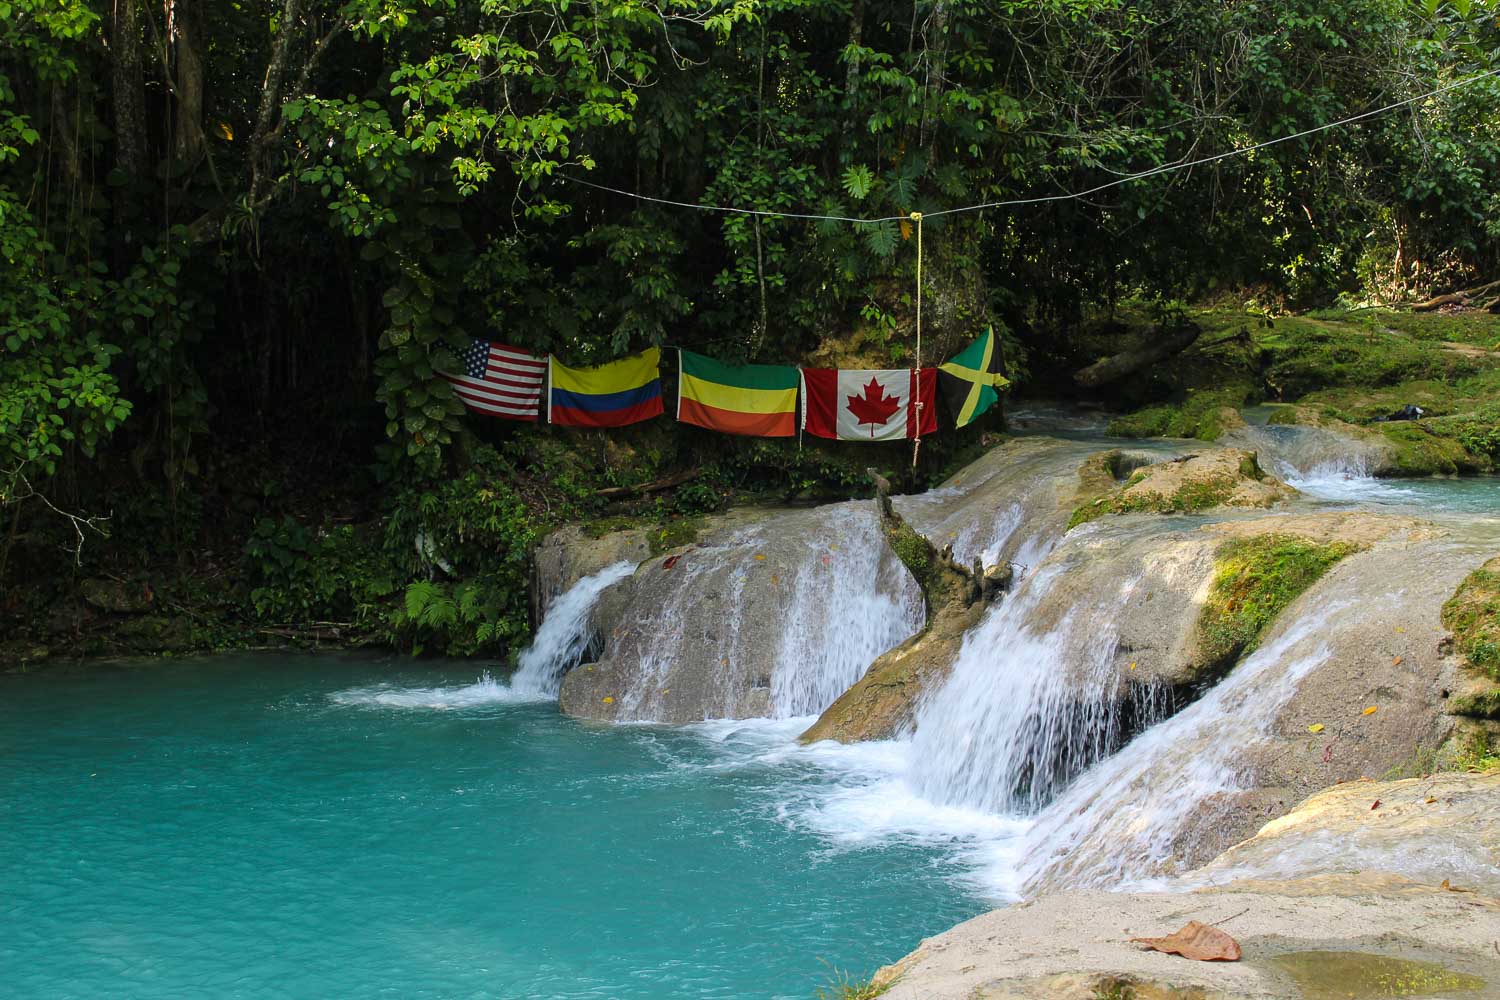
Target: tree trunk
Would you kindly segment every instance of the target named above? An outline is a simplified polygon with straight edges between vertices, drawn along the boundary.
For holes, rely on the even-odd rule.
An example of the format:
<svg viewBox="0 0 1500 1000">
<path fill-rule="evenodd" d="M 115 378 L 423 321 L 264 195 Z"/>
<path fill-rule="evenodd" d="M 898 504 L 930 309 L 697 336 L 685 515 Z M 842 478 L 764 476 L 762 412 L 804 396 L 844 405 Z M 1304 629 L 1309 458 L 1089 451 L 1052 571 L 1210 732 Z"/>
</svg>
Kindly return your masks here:
<svg viewBox="0 0 1500 1000">
<path fill-rule="evenodd" d="M 203 122 L 204 69 L 201 54 L 200 0 L 172 0 L 173 13 L 175 66 L 175 92 L 176 100 L 174 157 L 186 163 L 196 163 L 203 154 L 206 143 Z"/>
<path fill-rule="evenodd" d="M 847 65 L 845 92 L 845 100 L 846 114 L 844 128 L 846 134 L 854 129 L 861 74 L 858 56 L 851 56 Z M 852 6 L 849 22 L 847 46 L 851 48 L 860 46 L 862 42 L 862 29 L 865 12 L 866 0 L 855 0 Z"/>
<path fill-rule="evenodd" d="M 111 60 L 111 81 L 117 167 L 132 180 L 145 174 L 147 140 L 141 48 L 141 32 L 135 0 L 116 0 L 112 15 L 110 36 Z"/>
</svg>

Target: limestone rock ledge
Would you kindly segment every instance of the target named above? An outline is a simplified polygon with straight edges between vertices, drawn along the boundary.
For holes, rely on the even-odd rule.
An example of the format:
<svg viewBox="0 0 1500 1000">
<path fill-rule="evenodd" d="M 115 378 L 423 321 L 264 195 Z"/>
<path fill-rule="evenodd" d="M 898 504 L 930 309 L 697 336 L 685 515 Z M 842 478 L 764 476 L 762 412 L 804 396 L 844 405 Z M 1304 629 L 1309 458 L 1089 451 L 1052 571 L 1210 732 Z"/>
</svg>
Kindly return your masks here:
<svg viewBox="0 0 1500 1000">
<path fill-rule="evenodd" d="M 1184 881 L 1277 869 L 1281 858 L 1294 864 L 1301 876 L 1287 880 L 1245 879 L 1185 892 L 1061 891 L 984 914 L 933 938 L 875 976 L 889 1000 L 1094 1000 L 1102 995 L 1162 1000 L 1253 1000 L 1307 996 L 1306 974 L 1330 995 L 1368 996 L 1357 981 L 1361 972 L 1399 967 L 1442 988 L 1415 994 L 1491 998 L 1500 996 L 1500 789 L 1500 775 L 1446 774 L 1395 782 L 1354 782 L 1323 791 Z M 1192 919 L 1215 926 L 1234 936 L 1244 951 L 1240 962 L 1196 962 L 1143 949 L 1129 938 L 1171 934 Z M 1403 866 L 1416 857 L 1423 883 L 1390 872 L 1350 870 L 1364 857 Z M 1428 881 L 1450 870 L 1448 887 Z"/>
</svg>

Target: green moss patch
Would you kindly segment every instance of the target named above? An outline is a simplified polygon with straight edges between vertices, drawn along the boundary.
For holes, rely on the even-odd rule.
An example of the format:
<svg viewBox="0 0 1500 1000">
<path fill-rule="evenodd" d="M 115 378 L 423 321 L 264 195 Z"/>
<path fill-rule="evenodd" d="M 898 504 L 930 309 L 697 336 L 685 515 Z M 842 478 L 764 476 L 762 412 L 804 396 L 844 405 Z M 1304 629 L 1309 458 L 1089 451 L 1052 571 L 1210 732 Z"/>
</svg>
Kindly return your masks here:
<svg viewBox="0 0 1500 1000">
<path fill-rule="evenodd" d="M 1393 447 L 1392 462 L 1394 474 L 1402 476 L 1453 475 L 1463 472 L 1479 471 L 1481 466 L 1455 438 L 1436 433 L 1427 426 L 1412 421 L 1380 425 L 1382 434 Z"/>
<path fill-rule="evenodd" d="M 1500 720 L 1500 690 L 1492 690 L 1481 693 L 1456 697 L 1450 703 L 1448 710 L 1451 714 L 1491 720 Z"/>
<path fill-rule="evenodd" d="M 1500 557 L 1496 557 L 1466 577 L 1442 609 L 1442 624 L 1453 633 L 1456 648 L 1468 666 L 1485 674 L 1493 680 L 1500 681 Z"/>
<path fill-rule="evenodd" d="M 1318 544 L 1293 535 L 1271 535 L 1227 541 L 1216 554 L 1216 569 L 1210 592 L 1197 622 L 1207 670 L 1224 669 L 1256 647 L 1263 632 L 1279 613 L 1336 563 L 1360 547 L 1349 543 Z"/>
<path fill-rule="evenodd" d="M 1224 408 L 1238 409 L 1252 397 L 1252 391 L 1248 384 L 1229 388 L 1192 392 L 1180 403 L 1151 406 L 1110 421 L 1106 432 L 1112 436 L 1133 438 L 1162 437 L 1195 438 L 1207 441 L 1216 440 L 1224 431 L 1219 411 Z"/>
<path fill-rule="evenodd" d="M 1070 516 L 1067 529 L 1113 514 L 1142 513 L 1170 514 L 1199 512 L 1223 505 L 1234 495 L 1237 487 L 1236 478 L 1227 475 L 1211 476 L 1189 482 L 1170 494 L 1149 491 L 1130 494 L 1126 492 L 1141 481 L 1142 473 L 1137 473 L 1120 490 L 1113 494 L 1080 504 Z"/>
</svg>

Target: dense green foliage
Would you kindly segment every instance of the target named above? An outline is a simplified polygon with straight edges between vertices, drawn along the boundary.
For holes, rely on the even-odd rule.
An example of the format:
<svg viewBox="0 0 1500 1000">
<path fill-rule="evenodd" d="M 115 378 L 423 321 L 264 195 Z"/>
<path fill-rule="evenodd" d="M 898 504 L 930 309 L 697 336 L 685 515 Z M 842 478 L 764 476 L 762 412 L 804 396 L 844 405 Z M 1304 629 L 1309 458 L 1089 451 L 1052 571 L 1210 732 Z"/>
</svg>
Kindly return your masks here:
<svg viewBox="0 0 1500 1000">
<path fill-rule="evenodd" d="M 671 0 L 569 4 L 541 0 L 261 0 L 225 7 L 198 0 L 0 0 L 0 582 L 57 580 L 60 565 L 135 573 L 156 565 L 242 595 L 247 621 L 343 621 L 433 649 L 501 648 L 524 633 L 524 553 L 538 532 L 564 518 L 604 513 L 592 490 L 695 466 L 702 474 L 678 495 L 645 499 L 628 513 L 657 522 L 711 508 L 736 491 L 806 496 L 859 489 L 865 464 L 899 465 L 898 448 L 846 456 L 833 449 L 644 432 L 622 440 L 503 427 L 467 415 L 438 372 L 471 337 L 494 337 L 583 364 L 652 344 L 680 343 L 732 360 L 913 364 L 914 233 L 908 222 L 844 223 L 694 212 L 604 192 L 584 180 L 673 200 L 874 218 L 925 212 L 924 362 L 942 357 L 990 324 L 1002 331 L 1010 374 L 1046 376 L 1081 316 L 1132 298 L 1153 302 L 1231 292 L 1268 306 L 1422 294 L 1476 282 L 1500 271 L 1500 79 L 1491 77 L 1361 124 L 1075 199 L 938 217 L 943 209 L 1085 189 L 1133 172 L 1273 140 L 1496 68 L 1496 0 L 1296 0 L 1290 3 L 928 0 Z M 967 441 L 924 446 L 924 478 L 939 471 Z M 1396 359 L 1389 379 L 1464 375 Z M 1334 366 L 1367 364 L 1334 339 L 1316 349 Z M 32 614 L 51 599 L 40 583 L 4 609 Z M 1458 431 L 1493 452 L 1492 430 L 1482 423 Z"/>
</svg>

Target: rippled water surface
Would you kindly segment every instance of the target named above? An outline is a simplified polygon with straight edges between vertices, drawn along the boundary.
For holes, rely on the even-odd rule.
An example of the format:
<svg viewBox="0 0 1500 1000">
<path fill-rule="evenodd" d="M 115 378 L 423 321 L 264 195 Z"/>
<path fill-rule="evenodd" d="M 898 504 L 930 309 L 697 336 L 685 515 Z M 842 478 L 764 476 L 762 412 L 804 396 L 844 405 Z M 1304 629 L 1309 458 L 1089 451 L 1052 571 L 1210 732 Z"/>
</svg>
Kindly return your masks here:
<svg viewBox="0 0 1500 1000">
<path fill-rule="evenodd" d="M 0 995 L 8 997 L 810 997 L 832 967 L 865 973 L 990 904 L 965 879 L 964 838 L 993 853 L 1011 836 L 1004 822 L 959 814 L 926 816 L 899 794 L 904 757 L 889 747 L 796 749 L 798 722 L 712 723 L 682 729 L 592 726 L 561 718 L 552 704 L 512 701 L 503 685 L 475 681 L 471 665 L 418 669 L 360 659 L 264 656 L 60 669 L 0 678 Z"/>
</svg>

